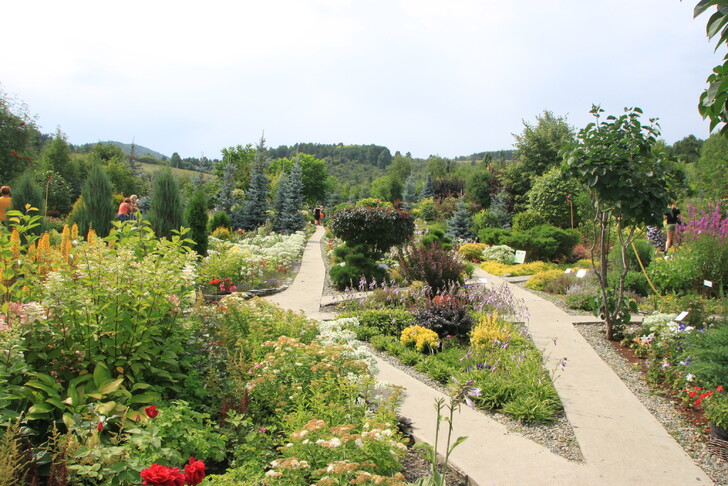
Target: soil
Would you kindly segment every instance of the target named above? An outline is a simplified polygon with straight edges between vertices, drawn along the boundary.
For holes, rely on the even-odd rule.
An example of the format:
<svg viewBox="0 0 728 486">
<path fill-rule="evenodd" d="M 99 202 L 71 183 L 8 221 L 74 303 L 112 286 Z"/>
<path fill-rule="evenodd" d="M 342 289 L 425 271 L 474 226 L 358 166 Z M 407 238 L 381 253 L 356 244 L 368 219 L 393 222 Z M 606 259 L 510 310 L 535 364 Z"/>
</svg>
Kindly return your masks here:
<svg viewBox="0 0 728 486">
<path fill-rule="evenodd" d="M 413 482 L 420 478 L 429 476 L 431 471 L 431 464 L 426 458 L 425 451 L 410 448 L 402 460 L 402 473 L 408 482 Z M 467 477 L 460 474 L 456 471 L 450 468 L 446 474 L 446 484 L 449 486 L 468 486 L 468 481 Z"/>
</svg>

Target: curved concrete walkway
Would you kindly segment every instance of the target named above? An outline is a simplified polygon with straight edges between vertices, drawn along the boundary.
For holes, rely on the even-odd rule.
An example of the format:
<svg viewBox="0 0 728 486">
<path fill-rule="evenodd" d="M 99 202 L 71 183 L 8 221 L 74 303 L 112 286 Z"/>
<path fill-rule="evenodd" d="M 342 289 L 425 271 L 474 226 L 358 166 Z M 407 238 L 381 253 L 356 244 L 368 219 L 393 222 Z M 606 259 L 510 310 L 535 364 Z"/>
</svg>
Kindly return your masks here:
<svg viewBox="0 0 728 486">
<path fill-rule="evenodd" d="M 592 315 L 579 318 L 566 314 L 555 305 L 520 288 L 477 269 L 475 277 L 486 278 L 489 285 L 508 285 L 515 296 L 524 299 L 530 313 L 529 330 L 538 348 L 546 350 L 546 367 L 554 370 L 565 356 L 569 364 L 554 382 L 585 458 L 583 463 L 570 462 L 516 433 L 508 432 L 504 426 L 482 414 L 466 407 L 454 418 L 454 437 L 465 435 L 469 438 L 451 455 L 451 463 L 467 475 L 473 485 L 676 485 L 709 485 L 713 483 L 596 353 L 573 326 L 574 322 L 594 321 Z M 301 311 L 314 319 L 330 319 L 335 316 L 320 311 L 325 274 L 325 266 L 321 257 L 322 227 L 318 227 L 305 248 L 300 270 L 293 284 L 285 291 L 266 298 L 284 308 Z M 440 393 L 388 364 L 380 360 L 378 379 L 405 387 L 406 391 L 401 413 L 413 421 L 416 439 L 433 443 L 436 418 L 433 402 Z"/>
</svg>

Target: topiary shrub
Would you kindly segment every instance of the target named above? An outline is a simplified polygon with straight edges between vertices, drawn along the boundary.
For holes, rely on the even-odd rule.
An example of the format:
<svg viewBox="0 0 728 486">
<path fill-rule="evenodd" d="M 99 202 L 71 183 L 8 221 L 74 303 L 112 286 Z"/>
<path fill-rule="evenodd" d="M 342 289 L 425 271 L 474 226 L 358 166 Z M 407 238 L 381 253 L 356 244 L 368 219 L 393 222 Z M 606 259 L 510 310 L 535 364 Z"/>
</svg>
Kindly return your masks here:
<svg viewBox="0 0 728 486">
<path fill-rule="evenodd" d="M 333 234 L 338 238 L 351 245 L 356 244 L 365 246 L 367 252 L 373 257 L 377 257 L 387 251 L 393 246 L 401 244 L 411 238 L 414 232 L 414 218 L 410 213 L 385 207 L 351 207 L 335 213 L 328 225 Z"/>
<path fill-rule="evenodd" d="M 450 250 L 452 247 L 452 240 L 446 235 L 444 231 L 438 228 L 429 228 L 428 233 L 421 238 L 420 242 L 421 246 L 427 247 L 433 244 L 437 244 L 441 246 L 444 250 Z"/>
<path fill-rule="evenodd" d="M 407 246 L 397 252 L 396 259 L 399 265 L 399 272 L 406 279 L 410 281 L 425 281 L 431 288 L 433 293 L 446 288 L 454 283 L 463 283 L 463 274 L 465 267 L 458 257 L 456 252 L 452 250 L 447 250 L 437 244 L 430 244 L 426 246 Z"/>
<path fill-rule="evenodd" d="M 346 245 L 341 245 L 335 249 L 335 261 L 340 262 L 336 265 L 332 266 L 329 272 L 332 283 L 337 289 L 342 290 L 349 288 L 357 288 L 362 280 L 367 283 L 375 281 L 383 281 L 386 277 L 386 270 L 377 264 L 376 260 L 367 255 L 365 245 L 357 245 L 353 247 Z"/>
</svg>

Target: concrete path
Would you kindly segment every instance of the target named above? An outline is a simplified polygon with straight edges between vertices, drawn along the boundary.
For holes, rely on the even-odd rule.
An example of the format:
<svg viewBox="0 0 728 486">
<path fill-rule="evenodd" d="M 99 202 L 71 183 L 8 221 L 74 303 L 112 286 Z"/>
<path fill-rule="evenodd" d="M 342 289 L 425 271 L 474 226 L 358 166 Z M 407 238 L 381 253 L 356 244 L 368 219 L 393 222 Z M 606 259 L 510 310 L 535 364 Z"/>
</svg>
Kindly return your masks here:
<svg viewBox="0 0 728 486">
<path fill-rule="evenodd" d="M 508 285 L 513 294 L 525 301 L 530 313 L 529 330 L 537 346 L 546 351 L 546 369 L 555 369 L 564 356 L 569 364 L 554 383 L 585 458 L 583 463 L 570 462 L 516 433 L 508 432 L 505 427 L 481 413 L 464 407 L 454 419 L 454 437 L 464 435 L 469 437 L 451 456 L 451 463 L 469 477 L 471 484 L 482 486 L 489 485 L 711 485 L 711 481 L 594 351 L 573 326 L 574 322 L 594 321 L 592 316 L 576 317 L 567 314 L 553 304 L 477 268 L 475 278 L 487 278 L 488 285 Z M 312 318 L 329 319 L 334 316 L 320 311 L 321 297 L 325 276 L 320 246 L 324 231 L 319 226 L 306 247 L 298 276 L 288 290 L 266 298 L 285 308 L 302 311 Z M 401 413 L 414 422 L 416 439 L 433 444 L 436 418 L 434 400 L 440 393 L 388 364 L 380 359 L 378 379 L 405 387 L 406 391 Z"/>
</svg>

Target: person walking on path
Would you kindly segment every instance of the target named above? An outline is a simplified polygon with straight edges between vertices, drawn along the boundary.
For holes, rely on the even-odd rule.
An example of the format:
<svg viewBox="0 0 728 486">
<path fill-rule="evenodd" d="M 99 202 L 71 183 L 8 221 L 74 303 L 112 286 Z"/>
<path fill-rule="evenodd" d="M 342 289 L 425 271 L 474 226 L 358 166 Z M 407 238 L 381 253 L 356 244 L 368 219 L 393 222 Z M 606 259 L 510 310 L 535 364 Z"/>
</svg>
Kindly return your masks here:
<svg viewBox="0 0 728 486">
<path fill-rule="evenodd" d="M 0 189 L 0 221 L 7 221 L 7 216 L 6 211 L 12 208 L 11 190 L 9 186 L 2 186 Z"/>
<path fill-rule="evenodd" d="M 665 248 L 666 254 L 670 248 L 676 246 L 676 228 L 679 223 L 680 225 L 680 211 L 677 207 L 675 201 L 673 201 L 669 206 L 669 210 L 664 215 L 664 220 L 665 220 L 667 236 Z"/>
<path fill-rule="evenodd" d="M 315 224 L 319 226 L 321 225 L 321 220 L 323 219 L 325 215 L 324 214 L 323 209 L 319 204 L 314 210 L 314 216 Z"/>
</svg>

